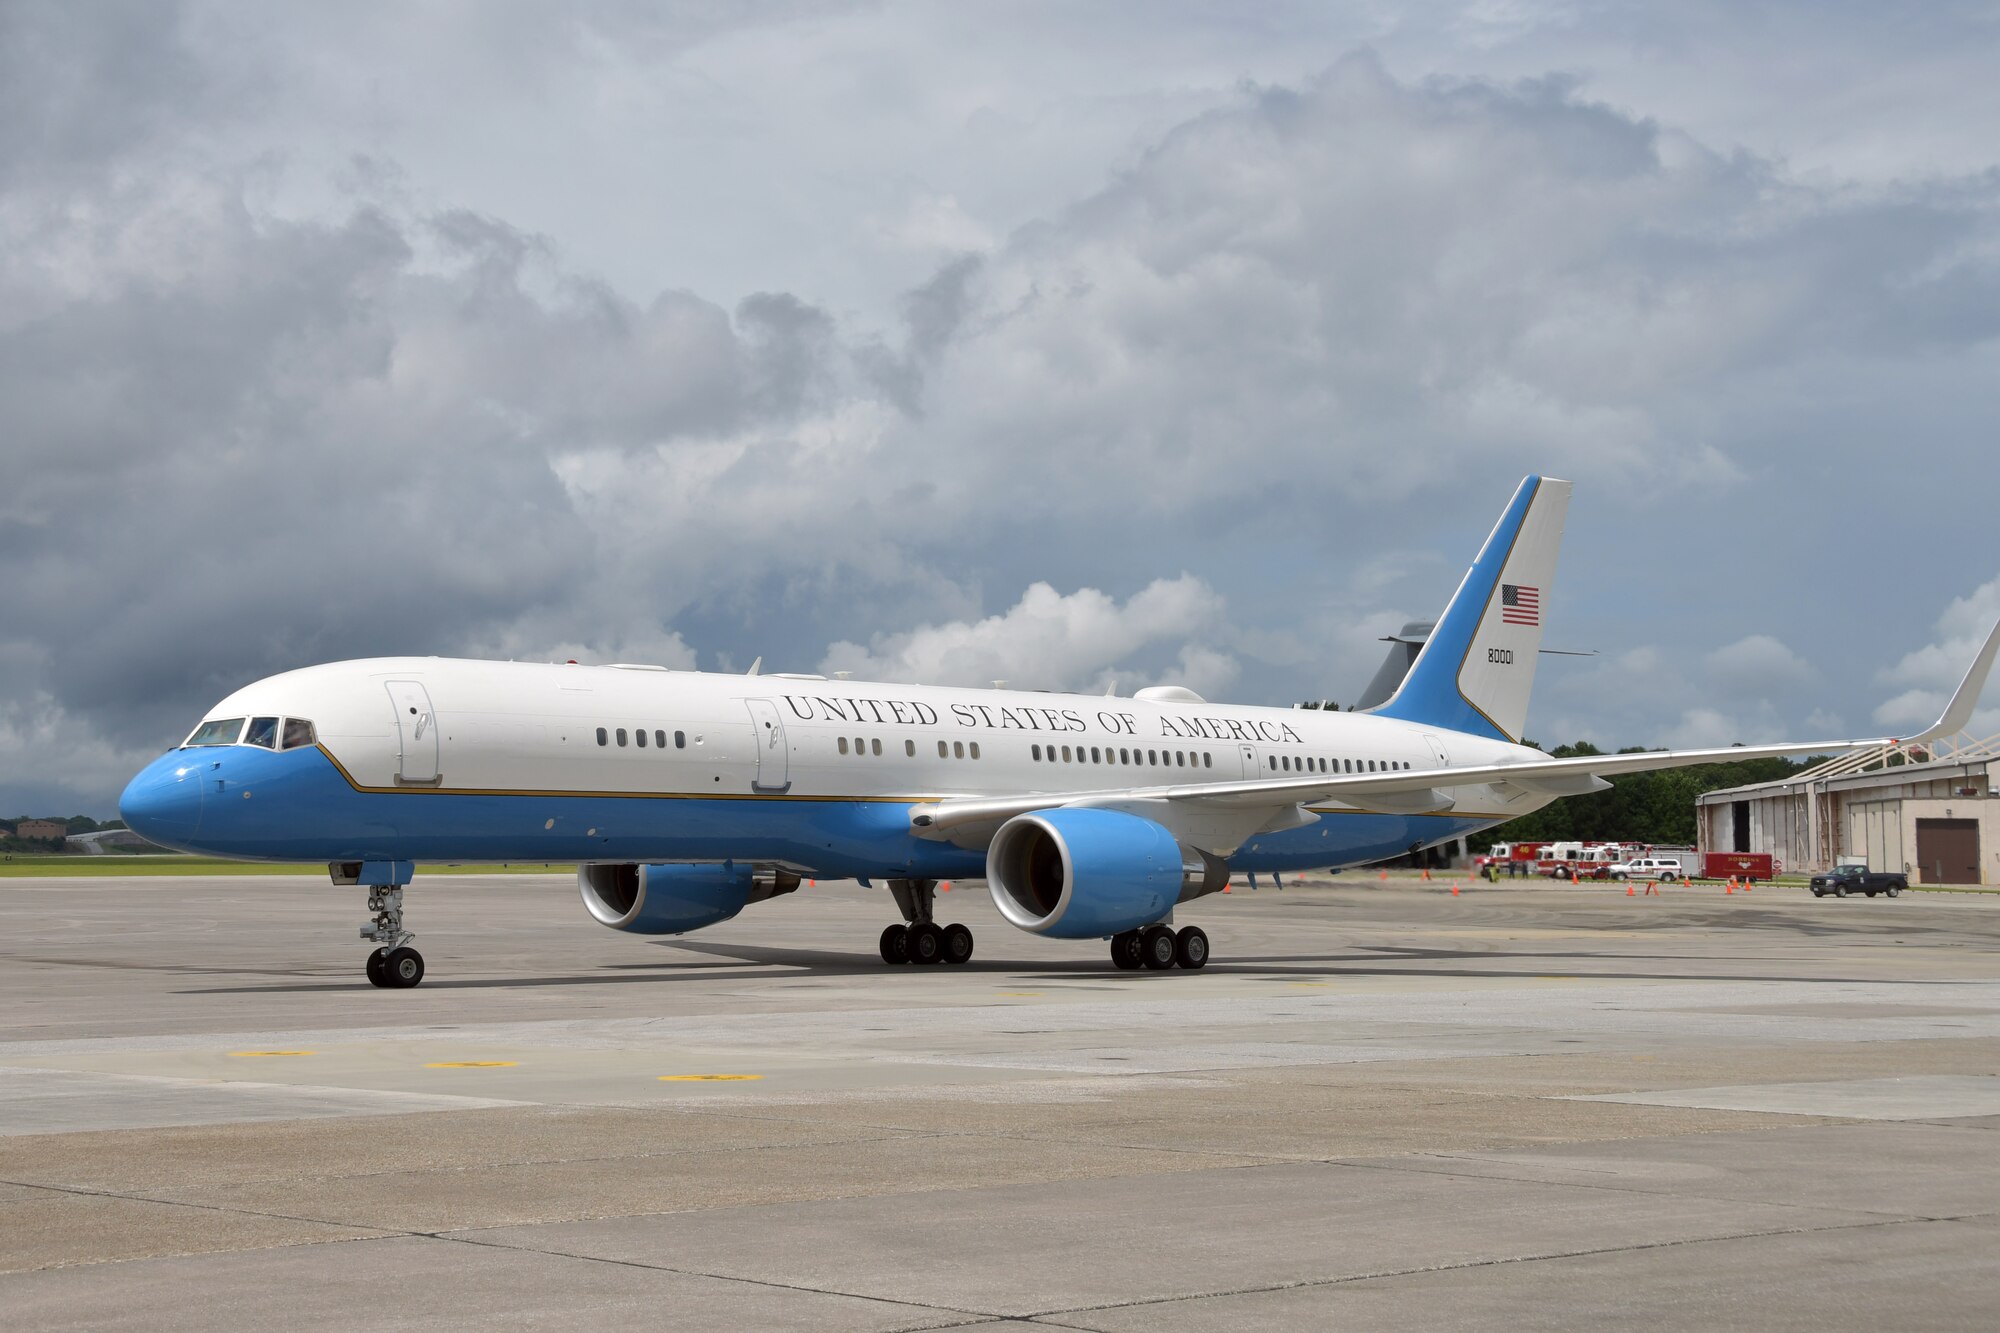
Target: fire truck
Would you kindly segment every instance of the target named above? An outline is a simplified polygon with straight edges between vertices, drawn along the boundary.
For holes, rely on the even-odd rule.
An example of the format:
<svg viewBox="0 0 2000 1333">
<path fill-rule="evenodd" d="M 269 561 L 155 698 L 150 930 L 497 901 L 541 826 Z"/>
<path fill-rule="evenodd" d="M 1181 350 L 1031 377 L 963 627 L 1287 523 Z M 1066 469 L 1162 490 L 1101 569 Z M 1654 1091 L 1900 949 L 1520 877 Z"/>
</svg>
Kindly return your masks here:
<svg viewBox="0 0 2000 1333">
<path fill-rule="evenodd" d="M 1500 877 L 1535 873 L 1544 844 L 1539 842 L 1525 842 L 1507 843 L 1494 843 L 1486 853 L 1474 858 L 1473 865 L 1475 873 L 1490 881 Z"/>
<path fill-rule="evenodd" d="M 1637 853 L 1635 845 L 1619 843 L 1554 842 L 1543 846 L 1535 873 L 1553 878 L 1568 879 L 1574 878 L 1607 879 L 1610 875 L 1610 867 Z"/>
</svg>

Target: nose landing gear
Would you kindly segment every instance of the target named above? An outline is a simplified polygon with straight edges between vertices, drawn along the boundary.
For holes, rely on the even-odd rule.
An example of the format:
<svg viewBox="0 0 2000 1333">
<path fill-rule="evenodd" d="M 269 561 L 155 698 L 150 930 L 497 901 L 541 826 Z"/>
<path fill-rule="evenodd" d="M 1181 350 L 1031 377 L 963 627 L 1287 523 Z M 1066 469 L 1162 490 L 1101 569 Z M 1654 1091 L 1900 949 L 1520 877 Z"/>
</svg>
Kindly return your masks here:
<svg viewBox="0 0 2000 1333">
<path fill-rule="evenodd" d="M 360 938 L 374 941 L 377 946 L 366 959 L 365 973 L 370 983 L 378 988 L 405 989 L 419 985 L 426 971 L 423 956 L 409 945 L 415 938 L 403 925 L 403 891 L 413 877 L 414 865 L 410 862 L 336 862 L 328 866 L 333 884 L 368 886 L 368 909 L 373 919 L 359 928 Z"/>
</svg>

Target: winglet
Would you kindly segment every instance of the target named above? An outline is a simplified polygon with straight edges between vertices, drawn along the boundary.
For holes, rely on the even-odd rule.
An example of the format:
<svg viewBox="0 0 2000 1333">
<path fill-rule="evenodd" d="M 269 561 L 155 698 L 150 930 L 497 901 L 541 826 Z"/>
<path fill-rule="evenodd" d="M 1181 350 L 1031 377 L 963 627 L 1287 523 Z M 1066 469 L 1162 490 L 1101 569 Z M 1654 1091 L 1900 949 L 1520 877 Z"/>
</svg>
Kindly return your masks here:
<svg viewBox="0 0 2000 1333">
<path fill-rule="evenodd" d="M 1910 741 L 1925 742 L 1953 735 L 1967 728 L 2000 647 L 2000 619 L 1995 624 L 1969 670 L 1937 722 Z"/>
</svg>

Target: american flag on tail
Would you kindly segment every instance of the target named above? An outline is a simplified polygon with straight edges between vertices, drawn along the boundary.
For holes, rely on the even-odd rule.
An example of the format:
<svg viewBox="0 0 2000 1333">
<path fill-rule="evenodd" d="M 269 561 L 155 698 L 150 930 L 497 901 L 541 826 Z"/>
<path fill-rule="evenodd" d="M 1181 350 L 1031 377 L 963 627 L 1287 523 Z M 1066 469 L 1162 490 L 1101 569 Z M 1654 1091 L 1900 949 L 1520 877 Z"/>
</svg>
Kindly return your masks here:
<svg viewBox="0 0 2000 1333">
<path fill-rule="evenodd" d="M 1538 626 L 1540 609 L 1539 590 L 1535 587 L 1502 583 L 1501 588 L 1502 623 L 1529 626 Z"/>
</svg>

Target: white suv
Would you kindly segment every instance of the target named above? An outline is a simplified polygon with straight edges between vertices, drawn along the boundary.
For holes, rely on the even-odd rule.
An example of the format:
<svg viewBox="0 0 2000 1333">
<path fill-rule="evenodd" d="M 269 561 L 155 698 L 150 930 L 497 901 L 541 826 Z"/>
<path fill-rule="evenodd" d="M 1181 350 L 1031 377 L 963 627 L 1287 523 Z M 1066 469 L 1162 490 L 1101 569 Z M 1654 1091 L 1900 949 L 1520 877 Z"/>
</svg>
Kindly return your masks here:
<svg viewBox="0 0 2000 1333">
<path fill-rule="evenodd" d="M 1668 882 L 1684 878 L 1686 872 L 1678 860 L 1661 857 L 1642 857 L 1610 866 L 1610 874 L 1615 879 L 1642 878 Z"/>
</svg>

